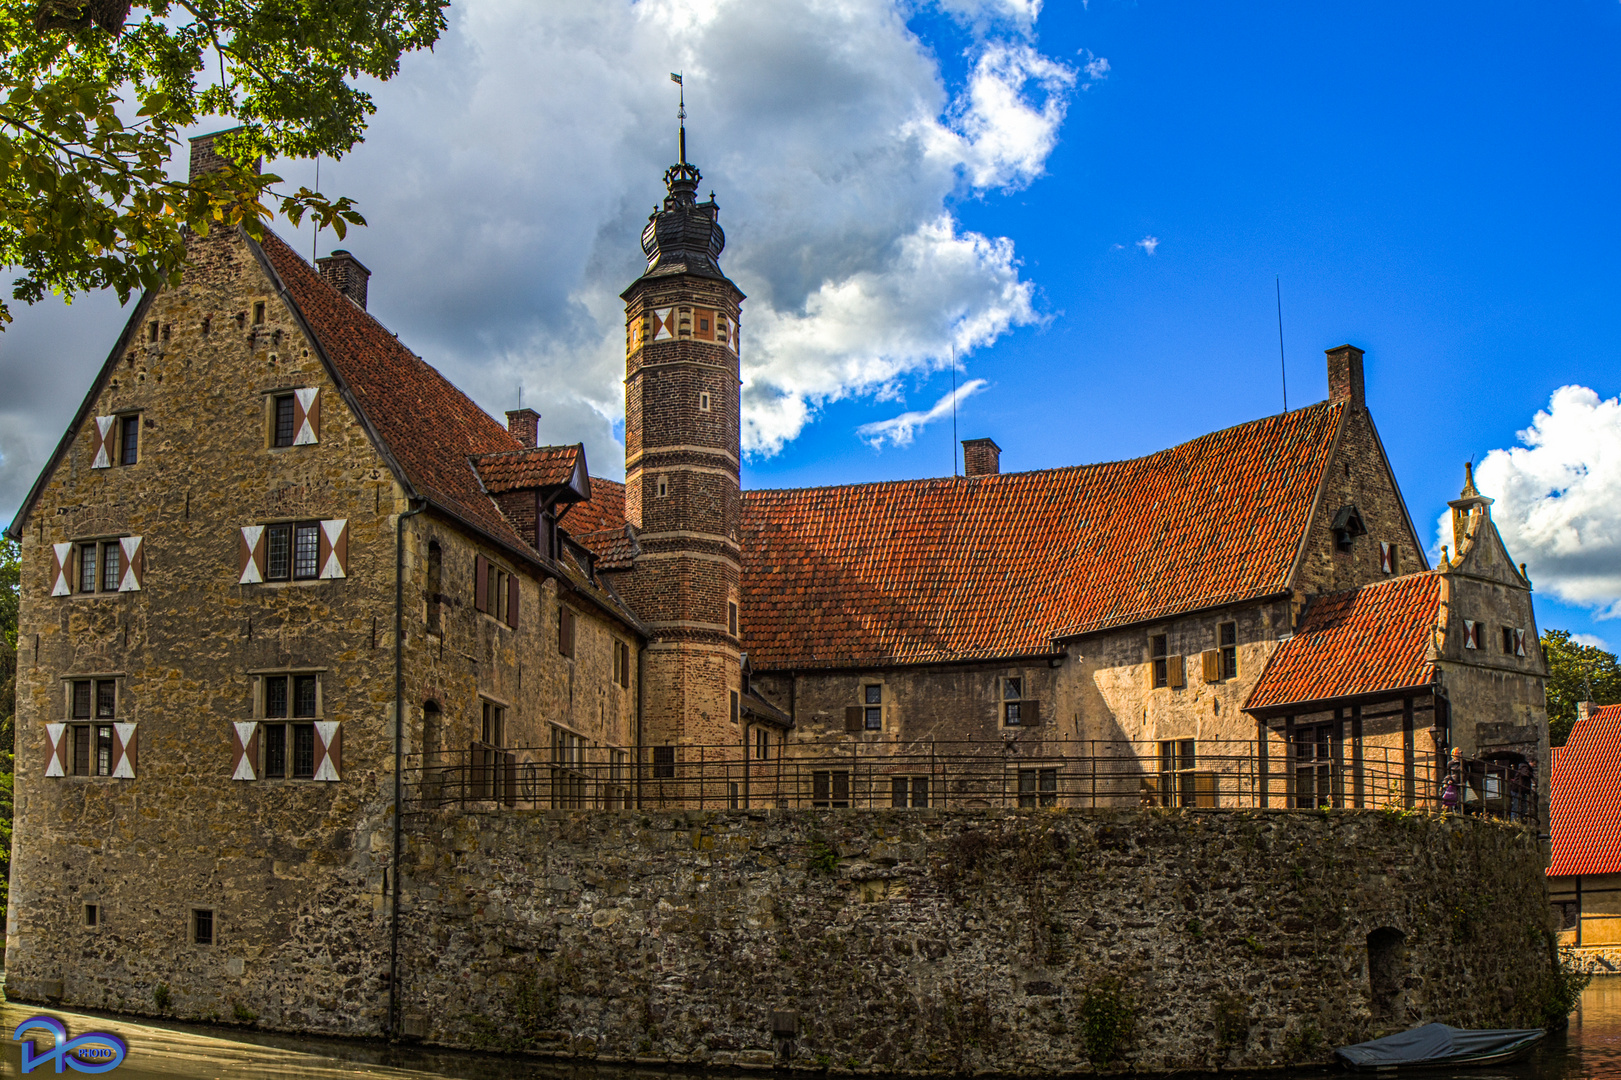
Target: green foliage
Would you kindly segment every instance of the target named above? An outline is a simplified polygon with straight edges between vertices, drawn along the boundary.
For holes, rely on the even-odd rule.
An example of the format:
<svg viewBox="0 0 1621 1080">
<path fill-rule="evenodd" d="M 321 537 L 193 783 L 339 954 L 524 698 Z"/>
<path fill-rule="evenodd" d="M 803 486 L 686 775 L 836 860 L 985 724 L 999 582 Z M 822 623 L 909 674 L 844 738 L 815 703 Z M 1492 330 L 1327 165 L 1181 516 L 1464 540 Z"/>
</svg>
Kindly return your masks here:
<svg viewBox="0 0 1621 1080">
<path fill-rule="evenodd" d="M 1542 1002 L 1543 1024 L 1549 1028 L 1560 1029 L 1567 1026 L 1570 1013 L 1578 1006 L 1582 994 L 1592 980 L 1592 974 L 1576 971 L 1565 966 L 1564 961 L 1556 956 L 1555 965 L 1546 984 Z"/>
<path fill-rule="evenodd" d="M 1136 1020 L 1136 1011 L 1134 1003 L 1118 978 L 1110 976 L 1099 979 L 1090 986 L 1080 1002 L 1079 1010 L 1082 1037 L 1088 1058 L 1095 1070 L 1116 1061 L 1132 1036 Z"/>
<path fill-rule="evenodd" d="M 171 999 L 170 989 L 167 983 L 161 981 L 153 988 L 153 998 L 154 1004 L 160 1014 L 165 1013 L 169 1010 Z"/>
<path fill-rule="evenodd" d="M 1601 705 L 1621 703 L 1621 667 L 1615 654 L 1573 642 L 1567 630 L 1547 630 L 1541 636 L 1541 645 L 1549 669 L 1546 696 L 1552 746 L 1563 746 L 1576 720 L 1576 704 L 1582 701 L 1592 701 Z"/>
<path fill-rule="evenodd" d="M 832 876 L 836 871 L 841 858 L 836 849 L 828 844 L 824 838 L 815 835 L 810 842 L 807 857 L 807 868 L 812 875 Z"/>
<path fill-rule="evenodd" d="M 1246 995 L 1223 993 L 1215 996 L 1212 1005 L 1212 1018 L 1215 1028 L 1218 1047 L 1227 1048 L 1243 1045 L 1247 1042 L 1252 1025 L 1250 1014 L 1250 1000 Z"/>
<path fill-rule="evenodd" d="M 130 6 L 106 0 L 0 0 L 0 264 L 19 268 L 12 296 L 31 304 L 47 294 L 113 288 L 123 302 L 134 291 L 177 281 L 184 258 L 183 231 L 241 224 L 257 237 L 275 209 L 296 223 L 307 214 L 342 238 L 348 224 L 365 224 L 348 199 L 331 200 L 311 190 L 277 191 L 281 177 L 251 171 L 254 157 L 341 156 L 359 142 L 374 104 L 354 83 L 363 76 L 385 81 L 397 72 L 402 54 L 432 46 L 445 26 L 446 0 L 143 0 Z M 244 129 L 218 147 L 236 165 L 193 182 L 170 180 L 166 170 L 184 128 L 207 116 L 229 117 Z M 12 317 L 0 303 L 0 325 Z"/>
<path fill-rule="evenodd" d="M 236 1022 L 244 1024 L 253 1024 L 257 1019 L 257 1014 L 239 1001 L 233 1001 L 232 1006 L 233 1017 Z"/>
</svg>

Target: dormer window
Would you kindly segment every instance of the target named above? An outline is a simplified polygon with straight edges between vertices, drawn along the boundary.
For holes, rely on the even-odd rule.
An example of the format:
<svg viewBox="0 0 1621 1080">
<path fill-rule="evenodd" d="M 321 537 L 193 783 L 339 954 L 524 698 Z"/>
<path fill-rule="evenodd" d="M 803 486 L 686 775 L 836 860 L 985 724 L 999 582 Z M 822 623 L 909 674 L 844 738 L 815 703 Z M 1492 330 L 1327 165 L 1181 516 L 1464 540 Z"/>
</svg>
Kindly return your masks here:
<svg viewBox="0 0 1621 1080">
<path fill-rule="evenodd" d="M 1340 509 L 1333 520 L 1332 525 L 1336 550 L 1347 553 L 1351 551 L 1355 538 L 1367 534 L 1367 530 L 1360 512 L 1352 505 Z"/>
</svg>

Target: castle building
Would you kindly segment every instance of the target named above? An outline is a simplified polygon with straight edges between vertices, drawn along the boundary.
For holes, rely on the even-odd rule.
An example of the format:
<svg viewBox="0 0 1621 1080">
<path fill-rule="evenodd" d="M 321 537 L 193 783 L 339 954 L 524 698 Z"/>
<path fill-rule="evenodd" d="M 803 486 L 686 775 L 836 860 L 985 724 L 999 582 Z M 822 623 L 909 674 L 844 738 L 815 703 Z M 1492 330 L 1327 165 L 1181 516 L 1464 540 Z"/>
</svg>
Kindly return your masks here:
<svg viewBox="0 0 1621 1080">
<path fill-rule="evenodd" d="M 246 1000 L 269 1027 L 338 1031 L 337 1002 L 391 1031 L 400 973 L 379 962 L 397 906 L 400 835 L 413 806 L 505 808 L 1096 806 L 1141 801 L 1180 806 L 1433 805 L 1450 751 L 1477 765 L 1463 777 L 1481 808 L 1508 797 L 1492 782 L 1522 762 L 1549 771 L 1542 663 L 1524 567 L 1515 568 L 1472 481 L 1454 505 L 1455 551 L 1430 568 L 1364 400 L 1362 351 L 1329 349 L 1330 401 L 1230 428 L 1136 460 L 1002 475 L 993 440 L 967 441 L 967 476 L 786 491 L 740 490 L 740 366 L 744 296 L 719 268 L 725 237 L 684 150 L 641 240 L 648 268 L 626 291 L 625 483 L 591 476 L 582 445 L 538 445 L 538 414 L 519 408 L 498 424 L 366 311 L 369 270 L 345 250 L 310 265 L 274 234 L 192 236 L 184 279 L 142 297 L 8 534 L 22 543 L 15 833 L 7 946 L 8 994 L 21 999 L 148 1012 L 154 984 L 188 1001 Z M 321 934 L 323 911 L 375 907 L 378 937 L 337 956 Z M 208 136 L 193 142 L 193 169 L 216 163 Z"/>
</svg>

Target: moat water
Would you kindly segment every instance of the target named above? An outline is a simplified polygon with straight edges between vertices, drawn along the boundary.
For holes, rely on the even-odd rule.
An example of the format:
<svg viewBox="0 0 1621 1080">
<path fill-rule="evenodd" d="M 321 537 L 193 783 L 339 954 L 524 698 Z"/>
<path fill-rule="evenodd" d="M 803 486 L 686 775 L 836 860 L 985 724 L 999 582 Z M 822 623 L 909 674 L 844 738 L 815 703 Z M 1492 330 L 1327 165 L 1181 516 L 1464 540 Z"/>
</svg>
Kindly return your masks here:
<svg viewBox="0 0 1621 1080">
<path fill-rule="evenodd" d="M 123 1080 L 420 1080 L 433 1077 L 471 1080 L 649 1080 L 673 1075 L 663 1070 L 604 1066 L 581 1067 L 502 1056 L 408 1050 L 367 1043 L 298 1038 L 179 1023 L 147 1024 L 65 1011 L 49 1012 L 67 1025 L 70 1039 L 91 1030 L 120 1036 L 128 1046 L 128 1058 L 109 1074 Z M 1566 1033 L 1550 1037 L 1532 1058 L 1513 1066 L 1459 1071 L 1425 1071 L 1428 1080 L 1621 1080 L 1621 975 L 1597 980 L 1587 989 Z M 21 1077 L 21 1046 L 8 1038 L 19 1023 L 43 1011 L 29 1006 L 0 1003 L 0 1022 L 8 1039 L 0 1053 L 0 1077 Z M 1335 1070 L 1310 1069 L 1243 1074 L 1273 1080 L 1347 1075 Z M 33 1077 L 56 1075 L 48 1062 L 26 1075 Z M 1192 1080 L 1191 1074 L 1179 1074 L 1178 1080 Z"/>
</svg>

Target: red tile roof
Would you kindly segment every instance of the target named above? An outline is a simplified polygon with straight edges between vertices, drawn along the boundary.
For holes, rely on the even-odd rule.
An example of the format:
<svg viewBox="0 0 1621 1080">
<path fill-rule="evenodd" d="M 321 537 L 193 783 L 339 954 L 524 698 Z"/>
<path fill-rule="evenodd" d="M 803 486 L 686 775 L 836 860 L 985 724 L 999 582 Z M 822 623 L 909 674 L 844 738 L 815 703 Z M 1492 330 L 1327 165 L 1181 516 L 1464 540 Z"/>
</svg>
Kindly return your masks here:
<svg viewBox="0 0 1621 1080">
<path fill-rule="evenodd" d="M 569 483 L 584 457 L 583 443 L 570 446 L 541 446 L 479 456 L 474 463 L 487 491 L 492 494 L 527 488 L 551 488 Z"/>
<path fill-rule="evenodd" d="M 1295 636 L 1275 651 L 1244 708 L 1250 711 L 1298 703 L 1371 694 L 1428 685 L 1434 680 L 1429 651 L 1438 616 L 1441 579 L 1436 572 L 1422 572 L 1319 597 L 1309 606 Z"/>
<path fill-rule="evenodd" d="M 473 461 L 491 462 L 490 454 L 524 460 L 510 475 L 535 465 L 534 476 L 545 474 L 554 456 L 526 449 L 507 429 L 469 399 L 434 368 L 408 350 L 376 320 L 328 284 L 280 238 L 267 232 L 261 248 L 342 384 L 415 493 L 515 551 L 545 565 L 629 626 L 641 628 L 639 620 L 612 591 L 591 580 L 570 561 L 546 561 L 504 516 L 475 473 Z M 623 486 L 595 480 L 591 489 L 607 505 L 617 505 L 623 518 Z M 581 447 L 544 448 L 583 455 Z M 511 478 L 504 465 L 492 465 L 495 474 Z M 575 514 L 590 503 L 576 504 Z"/>
<path fill-rule="evenodd" d="M 870 666 L 1047 653 L 1060 638 L 1285 591 L 1342 417 L 1343 404 L 1324 403 L 1220 431 L 1153 455 L 1123 462 L 1013 474 L 742 493 L 743 640 L 756 668 Z"/>
<path fill-rule="evenodd" d="M 1550 809 L 1553 858 L 1547 872 L 1550 877 L 1621 873 L 1621 704 L 1594 709 L 1586 719 L 1578 720 L 1564 746 L 1553 750 Z"/>
<path fill-rule="evenodd" d="M 267 232 L 261 247 L 340 378 L 359 405 L 364 416 L 416 492 L 506 544 L 530 549 L 482 489 L 469 458 L 524 449 L 517 439 L 427 363 L 412 353 L 376 320 L 320 278 L 316 271 L 274 234 Z"/>
<path fill-rule="evenodd" d="M 625 489 L 623 483 L 592 476 L 590 480 L 591 499 L 571 505 L 561 520 L 560 525 L 576 538 L 607 530 L 620 530 L 625 524 Z"/>
</svg>

